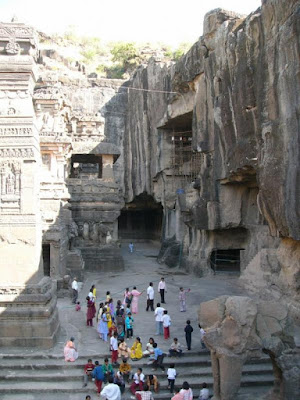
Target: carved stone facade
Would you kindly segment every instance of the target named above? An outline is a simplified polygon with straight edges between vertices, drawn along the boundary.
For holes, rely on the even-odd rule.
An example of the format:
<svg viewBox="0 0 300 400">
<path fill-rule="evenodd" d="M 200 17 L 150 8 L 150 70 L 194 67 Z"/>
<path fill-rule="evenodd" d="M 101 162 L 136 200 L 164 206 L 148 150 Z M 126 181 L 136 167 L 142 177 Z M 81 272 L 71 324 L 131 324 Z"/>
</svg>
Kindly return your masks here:
<svg viewBox="0 0 300 400">
<path fill-rule="evenodd" d="M 1 255 L 0 262 L 1 281 L 0 288 L 0 346 L 32 346 L 51 347 L 55 340 L 59 327 L 56 299 L 55 284 L 48 278 L 44 277 L 41 258 L 41 248 L 42 238 L 38 173 L 41 163 L 39 137 L 35 122 L 35 116 L 32 101 L 32 94 L 36 79 L 34 58 L 36 42 L 34 31 L 20 24 L 0 24 L 0 31 L 0 251 Z"/>
</svg>

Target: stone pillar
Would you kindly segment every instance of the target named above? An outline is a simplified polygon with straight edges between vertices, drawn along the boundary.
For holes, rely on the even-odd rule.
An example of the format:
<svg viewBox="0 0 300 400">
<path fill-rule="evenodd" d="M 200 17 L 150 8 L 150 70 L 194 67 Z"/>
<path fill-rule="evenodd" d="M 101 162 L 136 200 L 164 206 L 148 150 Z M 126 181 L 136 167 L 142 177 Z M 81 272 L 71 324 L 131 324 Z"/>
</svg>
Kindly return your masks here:
<svg viewBox="0 0 300 400">
<path fill-rule="evenodd" d="M 0 196 L 0 271 L 1 275 L 0 292 L 0 346 L 37 346 L 46 348 L 52 346 L 59 328 L 55 285 L 50 278 L 43 276 L 42 247 L 42 236 L 39 195 L 39 172 L 41 161 L 38 132 L 36 128 L 32 98 L 35 76 L 36 35 L 33 29 L 21 24 L 0 24 L 0 169 L 1 173 Z"/>
<path fill-rule="evenodd" d="M 113 164 L 113 155 L 102 155 L 102 179 L 114 181 Z"/>
</svg>

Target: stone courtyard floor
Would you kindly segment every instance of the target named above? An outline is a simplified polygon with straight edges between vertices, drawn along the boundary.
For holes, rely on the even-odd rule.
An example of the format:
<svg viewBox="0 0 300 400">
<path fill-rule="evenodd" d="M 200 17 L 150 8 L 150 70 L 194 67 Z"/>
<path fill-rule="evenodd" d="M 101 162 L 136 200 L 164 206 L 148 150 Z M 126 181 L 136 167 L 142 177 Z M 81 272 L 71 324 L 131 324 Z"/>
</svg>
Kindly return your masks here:
<svg viewBox="0 0 300 400">
<path fill-rule="evenodd" d="M 76 312 L 69 299 L 59 299 L 58 304 L 62 330 L 57 345 L 51 352 L 62 353 L 63 346 L 67 338 L 75 336 L 79 354 L 97 354 L 108 351 L 108 345 L 101 341 L 95 328 L 86 327 L 86 314 L 85 299 L 91 286 L 95 284 L 97 291 L 97 305 L 105 299 L 106 291 L 110 291 L 116 305 L 118 299 L 123 300 L 123 294 L 126 287 L 136 286 L 139 291 L 144 291 L 139 300 L 139 315 L 133 315 L 134 321 L 134 336 L 140 336 L 144 346 L 149 338 L 155 334 L 155 321 L 154 314 L 150 311 L 146 312 L 146 290 L 151 280 L 155 290 L 154 304 L 161 300 L 157 288 L 159 280 L 163 276 L 167 284 L 166 303 L 163 307 L 167 309 L 172 321 L 170 329 L 171 337 L 168 341 L 160 337 L 157 341 L 163 350 L 168 350 L 174 336 L 177 336 L 180 342 L 185 345 L 184 330 L 186 320 L 190 318 L 194 331 L 192 338 L 192 349 L 200 349 L 200 342 L 197 311 L 201 302 L 206 301 L 225 294 L 234 295 L 243 295 L 243 291 L 236 276 L 230 276 L 218 275 L 206 278 L 199 278 L 187 274 L 184 270 L 176 268 L 169 268 L 156 262 L 156 257 L 159 251 L 159 243 L 137 243 L 133 254 L 129 253 L 126 245 L 123 246 L 122 251 L 125 263 L 125 271 L 121 272 L 101 273 L 86 273 L 84 283 L 79 295 L 82 308 L 81 312 Z M 180 312 L 178 295 L 180 286 L 192 289 L 187 295 L 187 312 Z M 134 339 L 129 339 L 127 344 L 132 345 Z"/>
<path fill-rule="evenodd" d="M 76 312 L 75 307 L 68 298 L 58 299 L 58 305 L 61 328 L 57 343 L 54 348 L 43 352 L 32 349 L 22 350 L 22 355 L 29 357 L 41 354 L 63 358 L 63 348 L 67 339 L 74 335 L 79 355 L 89 357 L 95 355 L 93 362 L 97 359 L 96 355 L 109 353 L 109 345 L 100 340 L 95 327 L 86 327 L 86 297 L 92 284 L 95 284 L 97 291 L 97 305 L 105 299 L 106 290 L 110 291 L 115 303 L 119 299 L 123 300 L 124 288 L 136 286 L 138 290 L 145 290 L 139 301 L 139 314 L 134 316 L 134 337 L 140 336 L 144 348 L 149 338 L 155 335 L 155 320 L 153 311 L 146 312 L 146 289 L 150 281 L 154 283 L 155 295 L 154 305 L 161 299 L 157 291 L 157 286 L 162 275 L 167 283 L 166 303 L 165 307 L 172 319 L 170 330 L 171 336 L 169 340 L 164 340 L 162 336 L 156 336 L 155 339 L 160 347 L 166 352 L 169 348 L 173 338 L 178 337 L 185 350 L 184 328 L 187 319 L 190 319 L 194 330 L 192 338 L 192 351 L 200 351 L 200 341 L 197 316 L 197 312 L 200 303 L 222 295 L 241 295 L 245 294 L 236 276 L 224 275 L 219 275 L 203 278 L 196 277 L 188 274 L 183 269 L 169 268 L 156 262 L 156 257 L 159 250 L 159 243 L 136 243 L 134 253 L 130 255 L 126 243 L 122 248 L 125 264 L 125 270 L 121 272 L 93 273 L 85 272 L 85 279 L 79 294 L 79 300 L 82 306 L 81 311 Z M 192 289 L 187 295 L 187 312 L 179 312 L 179 302 L 178 295 L 180 286 Z M 1 349 L 1 354 L 20 354 L 20 349 Z M 97 398 L 93 390 L 93 386 L 90 382 L 87 394 L 93 394 L 93 398 Z M 70 397 L 74 400 L 84 399 L 83 393 Z M 134 339 L 130 339 L 126 342 L 131 346 Z M 34 398 L 24 395 L 23 400 Z M 135 368 L 134 361 L 131 367 Z"/>
</svg>

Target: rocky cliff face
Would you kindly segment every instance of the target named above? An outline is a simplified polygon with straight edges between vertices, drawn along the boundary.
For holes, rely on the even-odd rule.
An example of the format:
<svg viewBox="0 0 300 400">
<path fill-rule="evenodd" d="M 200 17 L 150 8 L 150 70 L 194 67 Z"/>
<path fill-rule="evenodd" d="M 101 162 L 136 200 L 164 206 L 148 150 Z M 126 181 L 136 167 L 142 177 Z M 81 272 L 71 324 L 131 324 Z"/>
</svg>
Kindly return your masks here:
<svg viewBox="0 0 300 400">
<path fill-rule="evenodd" d="M 262 7 L 245 18 L 219 9 L 206 14 L 203 36 L 177 64 L 168 65 L 152 60 L 148 66 L 139 68 L 128 85 L 128 110 L 123 144 L 124 166 L 125 170 L 123 184 L 126 202 L 143 192 L 153 195 L 164 207 L 165 225 L 164 238 L 174 236 L 182 244 L 185 266 L 199 274 L 210 273 L 216 251 L 239 250 L 242 270 L 249 289 L 267 287 L 267 293 L 280 297 L 288 288 L 293 296 L 299 297 L 299 251 L 300 243 L 299 108 L 300 104 L 299 91 L 300 84 L 299 67 L 299 19 L 300 1 L 265 0 Z M 193 150 L 187 149 L 190 141 Z M 259 274 L 253 272 L 253 268 L 259 270 Z"/>
</svg>

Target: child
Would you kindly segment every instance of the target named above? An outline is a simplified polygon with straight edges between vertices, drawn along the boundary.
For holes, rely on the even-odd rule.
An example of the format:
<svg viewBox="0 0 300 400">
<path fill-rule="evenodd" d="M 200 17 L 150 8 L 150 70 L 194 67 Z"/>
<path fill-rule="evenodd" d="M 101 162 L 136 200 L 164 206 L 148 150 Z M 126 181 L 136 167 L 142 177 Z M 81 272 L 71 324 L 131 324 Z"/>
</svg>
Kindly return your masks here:
<svg viewBox="0 0 300 400">
<path fill-rule="evenodd" d="M 205 343 L 203 341 L 203 337 L 204 337 L 206 332 L 205 331 L 201 326 L 202 325 L 198 324 L 200 331 L 200 340 L 202 349 L 206 349 Z"/>
<path fill-rule="evenodd" d="M 182 351 L 180 343 L 179 343 L 177 338 L 174 338 L 170 348 L 169 351 L 169 356 L 171 357 L 175 356 L 176 357 L 180 357 L 182 355 Z"/>
<path fill-rule="evenodd" d="M 169 315 L 167 310 L 164 310 L 164 314 L 162 318 L 164 330 L 164 339 L 168 339 L 170 336 L 170 328 L 169 328 L 171 324 L 171 319 Z"/>
<path fill-rule="evenodd" d="M 174 389 L 175 382 L 176 376 L 176 371 L 175 366 L 174 364 L 170 364 L 170 366 L 167 371 L 168 379 L 168 389 L 170 389 L 170 393 L 173 393 Z"/>
<path fill-rule="evenodd" d="M 190 289 L 186 290 L 183 289 L 183 287 L 180 287 L 179 297 L 180 303 L 180 312 L 185 312 L 186 310 L 186 293 L 190 292 Z"/>
<path fill-rule="evenodd" d="M 127 316 L 130 312 L 131 314 L 131 304 L 127 304 L 125 312 L 126 312 L 126 314 Z"/>
<path fill-rule="evenodd" d="M 141 390 L 143 389 L 143 385 L 145 381 L 145 376 L 142 371 L 142 368 L 138 368 L 136 373 L 135 373 L 133 377 L 133 381 L 130 387 L 130 390 L 133 395 L 135 395 L 135 393 L 137 390 Z"/>
<path fill-rule="evenodd" d="M 209 390 L 207 388 L 207 384 L 204 382 L 202 385 L 202 389 L 200 390 L 199 399 L 200 400 L 208 400 L 209 398 Z"/>
<path fill-rule="evenodd" d="M 111 300 L 110 291 L 107 291 L 106 294 L 106 302 L 109 303 L 110 298 Z"/>
<path fill-rule="evenodd" d="M 131 339 L 133 336 L 133 323 L 134 321 L 132 317 L 131 316 L 131 312 L 129 312 L 125 320 L 125 322 L 127 333 L 127 340 L 131 335 Z"/>
<path fill-rule="evenodd" d="M 184 330 L 185 332 L 186 341 L 187 345 L 187 349 L 190 350 L 191 350 L 191 346 L 192 336 L 193 329 L 191 325 L 189 324 L 191 324 L 190 320 L 187 320 L 186 323 L 187 324 Z"/>
<path fill-rule="evenodd" d="M 118 343 L 117 336 L 118 336 L 117 332 L 114 332 L 114 333 L 110 340 L 111 356 L 111 361 L 113 366 L 117 366 L 119 364 L 117 363 L 118 357 Z"/>
<path fill-rule="evenodd" d="M 124 380 L 126 379 L 128 383 L 129 381 L 129 380 L 131 368 L 130 364 L 128 363 L 126 359 L 123 359 L 123 361 L 119 368 L 119 369 L 123 376 Z"/>
<path fill-rule="evenodd" d="M 76 304 L 75 310 L 78 311 L 82 310 L 81 309 L 80 303 L 79 300 Z"/>
</svg>

